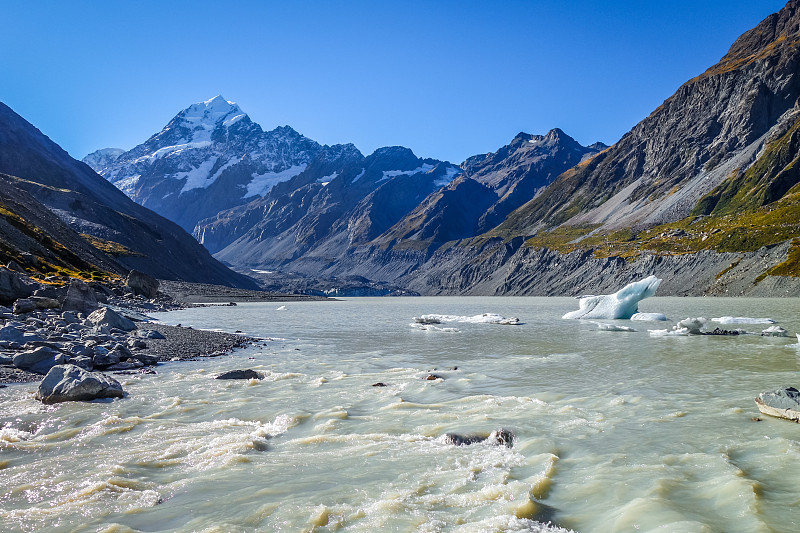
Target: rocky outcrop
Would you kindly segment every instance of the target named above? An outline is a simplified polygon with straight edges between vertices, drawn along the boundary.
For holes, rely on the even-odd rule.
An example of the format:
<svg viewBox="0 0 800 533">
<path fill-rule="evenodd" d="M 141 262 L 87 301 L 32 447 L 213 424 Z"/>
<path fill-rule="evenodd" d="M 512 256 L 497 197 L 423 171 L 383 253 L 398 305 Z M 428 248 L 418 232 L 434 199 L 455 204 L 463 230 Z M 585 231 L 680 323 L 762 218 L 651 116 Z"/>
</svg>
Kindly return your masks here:
<svg viewBox="0 0 800 533">
<path fill-rule="evenodd" d="M 18 368 L 40 374 L 47 374 L 53 366 L 67 363 L 68 357 L 59 351 L 47 346 L 41 346 L 32 350 L 19 353 L 13 357 L 13 365 Z"/>
<path fill-rule="evenodd" d="M 126 286 L 130 287 L 135 295 L 141 295 L 149 299 L 155 298 L 157 296 L 159 287 L 159 281 L 151 276 L 136 270 L 131 270 L 126 279 Z"/>
<path fill-rule="evenodd" d="M 87 315 L 97 309 L 99 305 L 96 294 L 93 288 L 83 281 L 74 278 L 70 280 L 70 284 L 62 305 L 62 311 L 74 311 Z"/>
<path fill-rule="evenodd" d="M 97 327 L 101 328 L 105 327 L 111 329 L 118 329 L 124 331 L 131 331 L 136 329 L 136 325 L 130 320 L 120 315 L 113 310 L 107 307 L 103 307 L 91 313 L 87 318 L 87 322 Z"/>
<path fill-rule="evenodd" d="M 26 298 L 31 295 L 35 289 L 35 285 L 23 275 L 18 272 L 13 271 L 6 268 L 0 267 L 0 304 L 7 305 L 11 304 L 16 300 L 20 298 Z"/>
<path fill-rule="evenodd" d="M 52 367 L 40 384 L 35 398 L 45 403 L 50 404 L 71 401 L 88 401 L 105 398 L 121 398 L 125 395 L 122 386 L 118 381 L 100 372 L 89 372 L 75 365 L 67 364 Z"/>
</svg>

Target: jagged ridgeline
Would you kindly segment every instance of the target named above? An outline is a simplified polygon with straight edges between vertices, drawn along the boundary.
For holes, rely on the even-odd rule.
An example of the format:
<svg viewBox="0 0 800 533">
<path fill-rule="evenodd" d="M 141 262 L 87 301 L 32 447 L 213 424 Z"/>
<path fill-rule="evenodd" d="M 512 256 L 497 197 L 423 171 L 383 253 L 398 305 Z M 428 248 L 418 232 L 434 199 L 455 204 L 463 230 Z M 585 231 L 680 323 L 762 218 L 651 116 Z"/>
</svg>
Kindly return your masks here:
<svg viewBox="0 0 800 533">
<path fill-rule="evenodd" d="M 57 145 L 5 105 L 0 102 L 0 260 L 4 265 L 14 260 L 14 267 L 36 276 L 56 274 L 91 279 L 99 279 L 126 273 L 133 268 L 160 278 L 249 287 L 255 287 L 253 281 L 230 270 L 216 260 L 188 234 L 176 225 L 132 201 L 84 164 L 73 159 Z"/>
<path fill-rule="evenodd" d="M 659 294 L 800 294 L 800 238 L 800 207 L 797 194 L 800 117 L 800 0 L 794 0 L 739 38 L 720 62 L 687 83 L 614 145 L 582 146 L 557 128 L 542 136 L 522 133 L 496 152 L 468 158 L 459 168 L 446 162 L 420 158 L 402 147 L 383 148 L 366 157 L 351 145 L 321 146 L 285 126 L 265 133 L 232 103 L 219 97 L 183 110 L 163 131 L 129 152 L 104 151 L 85 160 L 138 201 L 180 222 L 220 259 L 243 270 L 283 271 L 329 279 L 361 277 L 423 294 L 563 294 L 608 291 L 651 274 L 665 279 Z"/>
</svg>

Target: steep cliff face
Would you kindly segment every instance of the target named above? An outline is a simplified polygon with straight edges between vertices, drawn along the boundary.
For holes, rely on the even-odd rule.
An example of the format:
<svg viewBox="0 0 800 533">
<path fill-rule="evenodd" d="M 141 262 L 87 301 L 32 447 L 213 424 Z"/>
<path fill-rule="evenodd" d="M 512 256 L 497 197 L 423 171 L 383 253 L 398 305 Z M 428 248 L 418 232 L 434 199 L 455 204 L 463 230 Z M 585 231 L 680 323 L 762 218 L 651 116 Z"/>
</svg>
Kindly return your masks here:
<svg viewBox="0 0 800 533">
<path fill-rule="evenodd" d="M 33 197 L 37 205 L 46 207 L 50 214 L 60 220 L 44 226 L 65 239 L 64 247 L 74 240 L 74 234 L 86 234 L 90 243 L 114 251 L 114 257 L 104 261 L 91 254 L 87 255 L 83 246 L 75 243 L 75 254 L 100 268 L 125 270 L 134 268 L 161 278 L 253 287 L 252 281 L 228 269 L 210 256 L 208 252 L 178 226 L 135 203 L 83 163 L 73 159 L 57 145 L 5 105 L 0 102 L 0 172 L 15 177 L 4 180 L 8 187 L 16 189 L 12 198 Z M 44 225 L 46 212 L 30 203 L 32 219 Z M 74 233 L 64 232 L 61 224 L 69 226 Z"/>
<path fill-rule="evenodd" d="M 590 147 L 584 147 L 559 129 L 553 129 L 544 136 L 520 133 L 507 145 L 492 153 L 470 157 L 461 166 L 464 175 L 444 188 L 435 192 L 379 239 L 380 243 L 389 244 L 400 243 L 404 245 L 418 247 L 423 243 L 434 245 L 452 240 L 472 237 L 488 231 L 503 221 L 512 211 L 525 203 L 550 184 L 560 174 L 607 147 L 599 143 Z"/>
<path fill-rule="evenodd" d="M 350 247 L 370 241 L 388 229 L 432 192 L 447 184 L 461 171 L 447 162 L 417 158 L 409 149 L 401 147 L 380 148 L 366 158 L 356 151 L 332 154 L 325 158 L 326 164 L 302 174 L 271 191 L 263 198 L 234 211 L 224 212 L 213 218 L 201 221 L 194 232 L 204 243 L 209 237 L 222 244 L 226 239 L 230 243 L 215 255 L 222 260 L 242 268 L 274 268 L 285 267 L 298 261 L 331 262 L 346 254 Z"/>
<path fill-rule="evenodd" d="M 793 126 L 800 87 L 798 48 L 800 44 L 798 2 L 791 0 L 786 7 L 740 37 L 721 61 L 699 76 L 685 83 L 676 93 L 612 147 L 561 176 L 543 193 L 511 216 L 501 227 L 503 233 L 532 234 L 539 229 L 568 222 L 572 224 L 601 224 L 608 228 L 642 227 L 678 220 L 689 215 L 701 199 L 736 173 L 747 169 L 758 159 L 766 143 L 783 135 Z"/>
</svg>

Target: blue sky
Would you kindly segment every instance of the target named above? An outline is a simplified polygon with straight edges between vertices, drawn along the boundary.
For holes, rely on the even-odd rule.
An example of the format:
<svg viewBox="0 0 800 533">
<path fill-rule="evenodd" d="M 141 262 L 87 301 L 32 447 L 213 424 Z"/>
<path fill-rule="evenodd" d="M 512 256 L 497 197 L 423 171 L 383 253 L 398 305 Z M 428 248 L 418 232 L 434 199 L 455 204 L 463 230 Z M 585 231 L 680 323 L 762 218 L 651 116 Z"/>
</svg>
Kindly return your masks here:
<svg viewBox="0 0 800 533">
<path fill-rule="evenodd" d="M 736 37 L 785 5 L 784 0 L 632 1 L 465 1 L 391 2 L 365 1 L 139 2 L 21 1 L 0 0 L 5 25 L 0 36 L 0 98 L 78 159 L 101 147 L 133 148 L 161 129 L 175 114 L 191 104 L 219 94 L 235 102 L 266 130 L 286 124 L 324 145 L 351 142 L 367 155 L 380 146 L 405 145 L 418 155 L 460 162 L 470 155 L 495 151 L 520 131 L 542 134 L 557 126 L 584 144 L 616 141 L 686 81 L 721 59 Z"/>
</svg>

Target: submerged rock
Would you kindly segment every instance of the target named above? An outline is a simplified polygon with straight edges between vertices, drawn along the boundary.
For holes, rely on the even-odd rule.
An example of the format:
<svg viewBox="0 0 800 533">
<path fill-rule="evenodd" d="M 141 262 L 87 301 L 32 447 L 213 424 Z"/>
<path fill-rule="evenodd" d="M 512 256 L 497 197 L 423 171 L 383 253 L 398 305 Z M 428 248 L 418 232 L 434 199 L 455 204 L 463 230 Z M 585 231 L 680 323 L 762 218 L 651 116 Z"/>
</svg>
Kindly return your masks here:
<svg viewBox="0 0 800 533">
<path fill-rule="evenodd" d="M 478 434 L 470 435 L 461 435 L 454 433 L 446 433 L 443 437 L 444 443 L 458 446 L 469 445 L 484 442 L 493 445 L 504 446 L 510 448 L 513 446 L 514 434 L 509 430 L 501 428 L 494 431 L 487 436 Z"/>
<path fill-rule="evenodd" d="M 35 398 L 47 404 L 69 401 L 88 401 L 103 398 L 121 398 L 124 394 L 121 384 L 110 376 L 97 372 L 89 372 L 75 365 L 67 364 L 53 366 L 40 384 Z"/>
<path fill-rule="evenodd" d="M 237 379 L 241 380 L 246 379 L 263 379 L 263 376 L 259 373 L 251 369 L 246 369 L 244 370 L 236 370 L 230 371 L 219 375 L 214 379 L 228 380 Z"/>
</svg>

